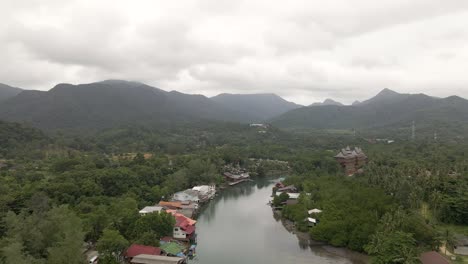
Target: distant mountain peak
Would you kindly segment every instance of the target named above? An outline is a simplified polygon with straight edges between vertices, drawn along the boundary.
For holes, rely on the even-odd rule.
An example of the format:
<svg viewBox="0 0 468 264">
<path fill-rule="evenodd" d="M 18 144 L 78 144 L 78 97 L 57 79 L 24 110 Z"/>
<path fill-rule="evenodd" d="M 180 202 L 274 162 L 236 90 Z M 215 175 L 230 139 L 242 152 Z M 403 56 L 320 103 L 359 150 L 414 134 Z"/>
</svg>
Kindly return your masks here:
<svg viewBox="0 0 468 264">
<path fill-rule="evenodd" d="M 328 98 L 326 99 L 322 102 L 317 102 L 310 105 L 312 106 L 319 106 L 332 105 L 343 106 L 343 104 L 332 99 Z"/>
<path fill-rule="evenodd" d="M 391 103 L 395 101 L 396 100 L 400 100 L 407 97 L 409 95 L 407 94 L 401 94 L 392 90 L 388 88 L 385 88 L 373 97 L 361 103 L 361 105 L 363 105 L 371 103 Z"/>
<path fill-rule="evenodd" d="M 391 95 L 392 96 L 396 95 L 400 95 L 400 93 L 394 91 L 388 88 L 385 88 L 375 96 L 387 96 Z"/>
<path fill-rule="evenodd" d="M 358 100 L 356 100 L 351 104 L 354 105 L 358 105 L 362 103 Z"/>
</svg>

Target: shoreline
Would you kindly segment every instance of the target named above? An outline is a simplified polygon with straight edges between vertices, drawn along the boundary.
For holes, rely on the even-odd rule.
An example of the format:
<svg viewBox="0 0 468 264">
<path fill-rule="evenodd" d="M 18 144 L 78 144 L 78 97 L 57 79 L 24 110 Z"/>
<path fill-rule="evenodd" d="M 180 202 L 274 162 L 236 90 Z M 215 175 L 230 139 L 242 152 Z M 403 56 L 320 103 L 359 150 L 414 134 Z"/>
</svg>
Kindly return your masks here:
<svg viewBox="0 0 468 264">
<path fill-rule="evenodd" d="M 286 230 L 290 233 L 296 235 L 302 248 L 306 248 L 307 247 L 314 251 L 318 251 L 316 250 L 327 252 L 325 253 L 330 254 L 348 259 L 354 264 L 370 264 L 370 256 L 365 254 L 345 248 L 341 247 L 335 247 L 325 242 L 313 240 L 307 232 L 299 232 L 296 228 L 294 222 L 291 221 L 282 217 L 280 210 L 272 210 L 275 219 L 280 220 Z"/>
</svg>

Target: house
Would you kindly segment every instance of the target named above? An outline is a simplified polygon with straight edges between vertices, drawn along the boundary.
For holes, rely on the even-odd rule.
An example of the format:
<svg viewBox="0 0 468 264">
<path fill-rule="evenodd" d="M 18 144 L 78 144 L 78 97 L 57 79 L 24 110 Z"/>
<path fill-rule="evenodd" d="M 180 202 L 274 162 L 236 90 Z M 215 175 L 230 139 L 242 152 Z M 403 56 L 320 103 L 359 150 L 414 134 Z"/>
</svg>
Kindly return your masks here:
<svg viewBox="0 0 468 264">
<path fill-rule="evenodd" d="M 323 211 L 319 209 L 314 208 L 316 209 L 312 209 L 308 211 L 309 216 L 311 214 L 321 213 Z"/>
<path fill-rule="evenodd" d="M 421 263 L 424 264 L 449 264 L 450 262 L 441 255 L 438 253 L 434 251 L 429 251 L 431 252 L 426 252 L 421 254 L 420 259 Z"/>
<path fill-rule="evenodd" d="M 167 210 L 176 210 L 176 212 L 180 213 L 190 218 L 191 218 L 195 215 L 199 208 L 198 204 L 193 202 L 187 201 L 182 202 L 178 201 L 167 202 L 165 201 L 160 201 L 158 205 L 163 207 Z"/>
<path fill-rule="evenodd" d="M 135 264 L 180 264 L 185 263 L 185 259 L 184 258 L 176 257 L 162 256 L 158 256 L 145 254 L 141 254 L 136 256 L 132 259 L 130 263 Z"/>
<path fill-rule="evenodd" d="M 173 237 L 177 239 L 192 241 L 195 241 L 196 237 L 195 230 L 196 221 L 184 215 L 173 210 L 168 210 L 168 212 L 172 214 L 175 218 L 176 222 L 173 231 Z"/>
<path fill-rule="evenodd" d="M 293 185 L 289 185 L 291 186 L 287 186 L 280 188 L 277 189 L 278 192 L 296 193 L 297 192 L 297 188 Z"/>
<path fill-rule="evenodd" d="M 169 202 L 165 201 L 161 201 L 157 204 L 167 209 L 173 209 L 171 210 L 181 209 L 182 207 L 182 202 L 178 201 L 171 201 Z"/>
<path fill-rule="evenodd" d="M 341 150 L 335 157 L 335 158 L 340 165 L 344 168 L 347 175 L 350 176 L 354 175 L 358 170 L 360 168 L 367 163 L 368 158 L 367 157 L 361 148 L 355 147 L 352 151 L 349 146 L 347 148 L 341 149 Z"/>
<path fill-rule="evenodd" d="M 139 211 L 140 216 L 141 215 L 145 215 L 151 213 L 164 211 L 164 208 L 161 206 L 147 206 L 145 207 Z"/>
<path fill-rule="evenodd" d="M 143 254 L 148 255 L 161 255 L 161 249 L 157 247 L 148 246 L 136 244 L 132 244 L 126 251 L 124 255 L 125 258 L 130 261 L 131 260 L 136 256 L 139 255 Z"/>
<path fill-rule="evenodd" d="M 216 192 L 216 189 L 214 185 L 211 186 L 207 185 L 202 185 L 200 186 L 196 186 L 192 188 L 192 190 L 197 191 L 201 202 L 203 202 L 207 201 L 211 199 L 215 196 Z"/>
<path fill-rule="evenodd" d="M 468 255 L 468 238 L 467 236 L 459 235 L 457 236 L 456 236 L 454 248 L 454 253 L 460 255 Z"/>
<path fill-rule="evenodd" d="M 289 199 L 298 199 L 300 195 L 300 193 L 288 193 L 289 197 Z M 278 196 L 281 195 L 282 192 L 276 192 L 277 197 Z"/>
<path fill-rule="evenodd" d="M 208 195 L 215 192 L 215 188 L 214 184 L 213 186 L 206 185 L 202 185 L 200 186 L 196 186 L 192 188 L 192 190 L 197 191 L 198 191 L 200 195 Z"/>
<path fill-rule="evenodd" d="M 190 189 L 187 190 L 175 193 L 173 196 L 173 200 L 176 201 L 181 201 L 181 202 L 185 201 L 189 201 L 198 203 L 200 199 L 199 200 L 198 192 Z"/>
</svg>

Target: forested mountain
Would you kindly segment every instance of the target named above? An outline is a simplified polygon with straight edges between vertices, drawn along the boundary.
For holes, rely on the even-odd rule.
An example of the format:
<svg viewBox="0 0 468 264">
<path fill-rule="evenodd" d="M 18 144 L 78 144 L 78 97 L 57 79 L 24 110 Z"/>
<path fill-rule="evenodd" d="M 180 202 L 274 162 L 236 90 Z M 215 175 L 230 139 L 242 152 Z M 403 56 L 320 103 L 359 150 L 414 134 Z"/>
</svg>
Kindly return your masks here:
<svg viewBox="0 0 468 264">
<path fill-rule="evenodd" d="M 331 129 L 373 128 L 394 127 L 410 127 L 412 122 L 415 121 L 419 127 L 425 127 L 432 126 L 434 129 L 441 128 L 448 124 L 459 124 L 468 121 L 468 101 L 462 98 L 455 96 L 444 98 L 437 98 L 422 94 L 402 94 L 386 89 L 385 89 L 374 97 L 361 103 L 348 106 L 339 106 L 333 105 L 305 107 L 288 112 L 272 120 L 272 124 L 285 128 L 308 128 Z"/>
<path fill-rule="evenodd" d="M 231 94 L 223 93 L 211 98 L 214 101 L 221 104 L 226 107 L 235 111 L 241 111 L 251 118 L 251 121 L 255 121 L 258 122 L 266 120 L 282 114 L 293 109 L 301 108 L 301 106 L 285 100 L 279 96 L 274 94 Z"/>
<path fill-rule="evenodd" d="M 343 106 L 343 104 L 339 102 L 335 101 L 332 99 L 326 99 L 322 102 L 317 102 L 310 105 L 311 106 L 319 106 L 330 105 L 334 105 Z"/>
<path fill-rule="evenodd" d="M 202 95 L 185 94 L 175 91 L 167 92 L 163 90 L 140 83 L 116 80 L 108 80 L 100 82 L 76 85 L 66 84 L 60 84 L 48 91 L 18 90 L 16 94 L 10 92 L 9 96 L 5 96 L 5 100 L 0 106 L 0 119 L 19 122 L 25 122 L 37 127 L 48 130 L 55 129 L 97 129 L 108 128 L 128 124 L 156 124 L 167 126 L 185 122 L 195 122 L 204 120 L 248 123 L 249 122 L 261 122 L 301 106 L 289 102 L 274 94 L 264 94 L 242 95 L 222 94 L 212 98 L 208 98 Z M 16 88 L 6 89 L 5 92 Z M 0 102 L 2 97 L 0 88 Z"/>
<path fill-rule="evenodd" d="M 0 118 L 5 120 L 26 122 L 43 129 L 98 129 L 116 126 L 129 123 L 142 123 L 173 124 L 179 122 L 200 120 L 239 121 L 247 121 L 248 117 L 243 114 L 226 108 L 201 95 L 191 95 L 174 92 L 167 92 L 141 83 L 113 80 L 80 85 L 60 84 L 47 92 L 39 91 L 24 91 L 0 105 Z"/>
<path fill-rule="evenodd" d="M 0 102 L 4 101 L 13 97 L 20 93 L 22 90 L 22 89 L 14 87 L 13 87 L 0 83 Z"/>
<path fill-rule="evenodd" d="M 24 158 L 25 155 L 34 154 L 33 151 L 38 151 L 38 147 L 46 144 L 49 142 L 49 138 L 41 131 L 37 129 L 28 127 L 17 123 L 13 123 L 0 121 L 0 158 L 8 158 L 16 156 L 20 156 Z"/>
</svg>

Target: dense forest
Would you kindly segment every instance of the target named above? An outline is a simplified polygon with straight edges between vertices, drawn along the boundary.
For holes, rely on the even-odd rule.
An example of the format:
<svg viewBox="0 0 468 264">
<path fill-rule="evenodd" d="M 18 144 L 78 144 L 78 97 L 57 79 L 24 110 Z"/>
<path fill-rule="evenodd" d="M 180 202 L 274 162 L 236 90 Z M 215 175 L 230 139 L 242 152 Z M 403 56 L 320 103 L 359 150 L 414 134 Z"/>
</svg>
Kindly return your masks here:
<svg viewBox="0 0 468 264">
<path fill-rule="evenodd" d="M 392 144 L 374 143 L 360 137 L 347 134 L 284 132 L 273 127 L 259 128 L 233 123 L 208 122 L 161 128 L 146 126 L 126 126 L 83 135 L 61 133 L 49 134 L 19 124 L 2 122 L 0 126 L 1 139 L 0 168 L 0 263 L 82 263 L 84 258 L 81 252 L 88 245 L 94 246 L 102 253 L 102 263 L 115 263 L 114 255 L 122 252 L 131 242 L 157 246 L 161 237 L 170 234 L 174 219 L 164 213 L 142 218 L 138 213 L 139 208 L 165 199 L 174 192 L 200 184 L 223 183 L 222 169 L 225 164 L 236 164 L 248 168 L 254 168 L 253 175 L 266 177 L 270 168 L 266 165 L 252 166 L 251 159 L 277 159 L 289 162 L 292 174 L 285 181 L 297 186 L 301 192 L 310 194 L 301 196 L 298 204 L 284 207 L 283 215 L 296 222 L 300 230 L 310 232 L 311 238 L 373 255 L 375 263 L 389 263 L 396 258 L 398 263 L 411 263 L 423 250 L 436 249 L 443 243 L 451 243 L 455 225 L 468 225 L 468 165 L 466 159 L 466 143 L 462 140 L 454 141 L 399 141 Z M 363 173 L 347 178 L 333 157 L 338 149 L 347 145 L 358 145 L 364 148 L 370 160 Z M 311 207 L 325 210 L 320 216 L 321 224 L 309 229 L 303 221 Z"/>
</svg>

